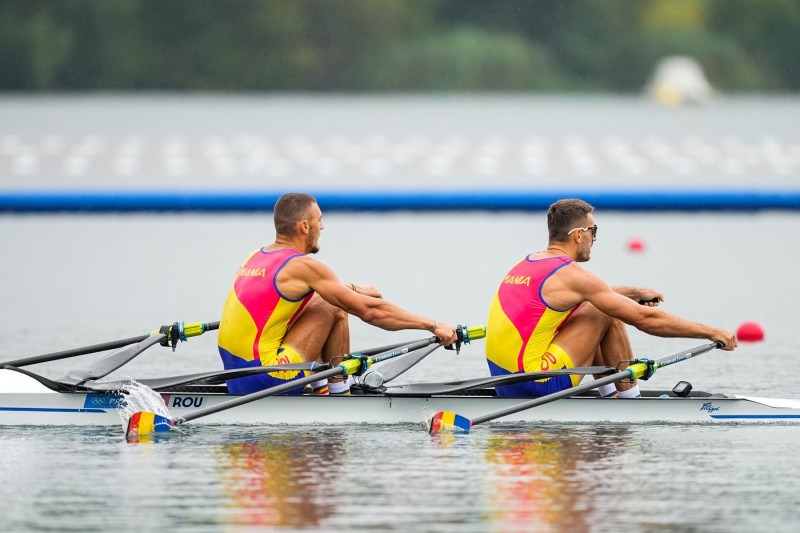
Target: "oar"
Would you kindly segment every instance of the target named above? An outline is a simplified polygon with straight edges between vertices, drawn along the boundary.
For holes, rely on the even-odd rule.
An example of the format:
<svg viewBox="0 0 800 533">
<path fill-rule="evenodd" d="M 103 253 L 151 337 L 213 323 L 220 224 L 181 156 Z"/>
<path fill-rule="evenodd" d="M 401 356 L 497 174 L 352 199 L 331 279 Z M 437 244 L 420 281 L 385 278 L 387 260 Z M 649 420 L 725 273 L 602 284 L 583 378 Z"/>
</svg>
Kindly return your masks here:
<svg viewBox="0 0 800 533">
<path fill-rule="evenodd" d="M 214 371 L 160 378 L 133 379 L 138 383 L 157 391 L 171 389 L 175 387 L 201 382 L 205 385 L 220 384 L 228 380 L 267 373 L 286 371 L 321 371 L 330 369 L 331 365 L 327 363 L 303 362 L 277 365 L 252 367 Z M 115 390 L 127 381 L 121 382 L 105 382 L 92 384 L 93 389 Z"/>
<path fill-rule="evenodd" d="M 72 370 L 64 376 L 56 381 L 70 385 L 82 385 L 87 382 L 96 380 L 102 378 L 127 363 L 146 349 L 154 345 L 162 342 L 165 338 L 164 334 L 158 333 L 137 343 L 112 353 L 98 360 L 86 367 L 79 369 Z"/>
<path fill-rule="evenodd" d="M 218 384 L 233 379 L 266 373 L 286 371 L 300 371 L 319 372 L 331 369 L 331 364 L 316 362 L 301 362 L 284 364 L 212 371 L 159 378 L 133 379 L 138 383 L 157 391 L 200 382 L 204 384 Z M 383 364 L 380 368 L 387 382 L 414 365 L 439 346 L 427 346 L 408 353 L 405 357 Z M 84 388 L 100 391 L 110 391 L 123 389 L 130 383 L 129 379 L 124 381 L 81 383 Z M 471 339 L 482 338 L 485 334 L 485 327 L 481 326 L 469 328 L 458 326 L 458 343 L 469 343 Z M 352 352 L 362 355 L 371 355 L 414 345 L 420 341 L 426 341 L 430 338 L 411 341 L 406 341 L 385 346 Z M 65 380 L 63 384 L 72 385 L 76 384 L 75 375 L 70 379 Z M 387 366 L 400 361 L 402 366 Z M 371 369 L 364 377 L 375 371 Z M 407 363 L 401 362 L 409 358 Z"/>
<path fill-rule="evenodd" d="M 411 351 L 439 342 L 437 337 L 433 336 L 429 338 L 417 341 L 405 347 L 389 351 L 372 356 L 366 356 L 356 353 L 338 365 L 328 370 L 249 394 L 226 401 L 217 405 L 198 410 L 173 420 L 156 414 L 152 412 L 138 412 L 133 414 L 129 420 L 126 432 L 126 440 L 132 440 L 139 436 L 157 432 L 166 432 L 172 427 L 181 425 L 192 420 L 220 412 L 235 407 L 256 401 L 263 398 L 279 394 L 298 387 L 302 387 L 318 380 L 336 376 L 361 373 L 375 363 L 403 355 Z"/>
<path fill-rule="evenodd" d="M 416 383 L 386 387 L 383 392 L 392 396 L 422 396 L 450 394 L 472 389 L 503 386 L 560 376 L 579 375 L 604 375 L 616 372 L 615 367 L 599 366 L 591 367 L 577 367 L 565 369 L 525 373 L 519 373 L 497 376 L 492 376 L 452 382 L 438 383 Z"/>
<path fill-rule="evenodd" d="M 141 342 L 158 333 L 163 333 L 166 337 L 162 342 L 165 346 L 171 343 L 174 348 L 178 340 L 184 340 L 188 337 L 200 335 L 206 331 L 218 329 L 220 322 L 200 323 L 200 322 L 182 325 L 177 322 L 169 326 L 163 326 L 158 330 L 145 335 L 83 347 L 10 361 L 0 363 L 0 367 L 7 366 L 20 367 L 45 362 L 53 361 L 87 354 L 100 352 L 124 347 L 132 344 Z"/>
<path fill-rule="evenodd" d="M 367 371 L 361 378 L 361 385 L 370 389 L 375 389 L 392 380 L 410 369 L 437 348 L 436 346 L 429 346 L 410 353 L 404 357 L 392 360 L 383 364 L 378 368 Z M 484 338 L 486 334 L 486 326 L 480 326 L 469 327 L 459 325 L 456 329 L 458 341 L 455 344 L 455 350 L 458 352 L 462 343 L 469 344 L 471 340 Z"/>
<path fill-rule="evenodd" d="M 683 352 L 654 361 L 643 359 L 632 362 L 625 370 L 570 388 L 551 394 L 537 398 L 491 413 L 470 419 L 452 412 L 437 412 L 429 422 L 428 426 L 430 434 L 434 434 L 443 430 L 455 430 L 468 433 L 472 426 L 565 398 L 590 390 L 626 379 L 649 379 L 657 369 L 666 366 L 691 358 L 716 348 L 721 348 L 725 345 L 718 340 Z"/>
</svg>

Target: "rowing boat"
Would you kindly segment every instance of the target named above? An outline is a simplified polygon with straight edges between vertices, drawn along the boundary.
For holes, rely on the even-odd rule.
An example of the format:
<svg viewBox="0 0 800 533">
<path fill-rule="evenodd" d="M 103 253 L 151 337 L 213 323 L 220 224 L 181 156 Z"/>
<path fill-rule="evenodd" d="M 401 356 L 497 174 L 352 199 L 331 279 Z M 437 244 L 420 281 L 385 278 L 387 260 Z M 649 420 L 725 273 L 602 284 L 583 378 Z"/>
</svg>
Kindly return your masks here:
<svg viewBox="0 0 800 533">
<path fill-rule="evenodd" d="M 484 377 L 455 382 L 393 385 L 389 383 L 436 349 L 439 341 L 436 336 L 342 355 L 337 364 L 312 362 L 218 371 L 153 379 L 106 381 L 102 379 L 154 345 L 176 348 L 177 342 L 219 327 L 217 322 L 185 324 L 175 322 L 146 335 L 49 354 L 0 363 L 0 426 L 124 426 L 128 440 L 147 433 L 163 431 L 201 418 L 204 424 L 222 425 L 351 424 L 419 424 L 428 427 L 432 433 L 451 428 L 469 431 L 470 426 L 499 419 L 506 422 L 533 424 L 563 424 L 582 423 L 643 424 L 800 423 L 800 400 L 760 398 L 693 391 L 689 383 L 681 380 L 671 391 L 643 390 L 640 398 L 601 398 L 595 387 L 625 379 L 648 379 L 658 368 L 680 362 L 720 347 L 718 343 L 710 343 L 657 360 L 636 359 L 624 370 L 607 367 L 588 367 Z M 566 374 L 594 375 L 595 379 L 536 400 L 496 396 L 495 387 Z M 225 381 L 248 375 L 287 370 L 308 372 L 308 377 L 246 395 L 231 395 Z M 86 366 L 76 368 L 56 381 L 19 367 L 105 350 L 121 348 Z M 310 385 L 314 380 L 348 374 L 354 380 L 349 396 L 283 394 L 295 387 Z M 459 350 L 462 345 L 485 336 L 485 327 L 458 326 L 458 342 L 445 348 Z M 137 392 L 152 396 L 149 401 L 138 396 Z"/>
<path fill-rule="evenodd" d="M 476 417 L 518 404 L 520 398 L 498 398 L 492 388 L 469 389 L 451 393 L 429 393 L 440 385 L 444 391 L 448 384 L 425 383 L 380 387 L 378 391 L 357 382 L 349 396 L 281 395 L 267 397 L 235 408 L 208 415 L 202 423 L 215 425 L 340 424 L 423 424 L 437 411 L 456 411 Z M 602 423 L 625 424 L 671 423 L 683 424 L 758 423 L 800 423 L 800 400 L 760 398 L 691 391 L 684 397 L 673 391 L 644 390 L 641 398 L 602 398 L 594 391 L 556 401 L 504 417 L 504 422 L 535 424 L 591 424 Z M 0 373 L 0 426 L 21 425 L 43 426 L 47 425 L 118 426 L 125 423 L 124 396 L 118 393 L 94 391 L 76 392 L 56 392 L 31 376 L 4 368 Z M 225 385 L 205 386 L 193 385 L 159 392 L 171 416 L 178 418 L 197 410 L 215 406 L 236 397 L 227 393 Z"/>
</svg>

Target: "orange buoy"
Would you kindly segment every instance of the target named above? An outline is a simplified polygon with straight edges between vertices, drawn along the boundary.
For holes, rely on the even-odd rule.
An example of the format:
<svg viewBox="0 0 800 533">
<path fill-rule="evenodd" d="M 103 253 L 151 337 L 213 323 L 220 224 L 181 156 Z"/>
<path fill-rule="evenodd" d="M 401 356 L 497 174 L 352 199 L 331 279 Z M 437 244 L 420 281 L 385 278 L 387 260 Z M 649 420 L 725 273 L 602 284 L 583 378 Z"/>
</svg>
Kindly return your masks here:
<svg viewBox="0 0 800 533">
<path fill-rule="evenodd" d="M 761 326 L 757 322 L 749 321 L 741 324 L 737 331 L 737 336 L 738 340 L 746 342 L 756 342 L 764 340 L 764 332 Z"/>
<path fill-rule="evenodd" d="M 644 243 L 641 239 L 633 238 L 628 241 L 627 247 L 629 252 L 638 253 L 644 251 L 645 247 Z"/>
</svg>

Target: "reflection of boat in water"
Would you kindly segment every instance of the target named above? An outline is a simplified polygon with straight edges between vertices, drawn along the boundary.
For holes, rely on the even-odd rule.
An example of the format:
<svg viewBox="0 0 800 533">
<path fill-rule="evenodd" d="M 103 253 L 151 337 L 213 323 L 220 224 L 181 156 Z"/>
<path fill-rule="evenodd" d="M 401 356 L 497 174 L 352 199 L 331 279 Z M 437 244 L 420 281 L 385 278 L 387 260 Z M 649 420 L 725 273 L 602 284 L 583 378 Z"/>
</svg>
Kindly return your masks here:
<svg viewBox="0 0 800 533">
<path fill-rule="evenodd" d="M 341 430 L 326 430 L 324 440 L 315 432 L 306 434 L 295 432 L 251 438 L 240 442 L 229 442 L 214 448 L 214 455 L 219 466 L 218 474 L 223 490 L 222 498 L 229 501 L 230 514 L 221 509 L 225 523 L 238 526 L 314 528 L 334 511 L 334 502 L 323 493 L 319 483 L 315 483 L 309 478 L 326 475 L 336 468 L 338 454 L 342 453 Z"/>
<path fill-rule="evenodd" d="M 490 518 L 492 522 L 503 525 L 502 529 L 526 531 L 547 530 L 578 532 L 591 530 L 589 516 L 593 513 L 591 493 L 603 484 L 599 479 L 595 484 L 585 482 L 586 477 L 591 478 L 592 463 L 601 462 L 620 453 L 624 448 L 628 434 L 628 428 L 621 426 L 607 427 L 594 426 L 577 428 L 552 428 L 523 432 L 505 432 L 492 436 L 488 439 L 485 457 L 491 467 L 493 492 L 489 496 L 496 514 Z"/>
</svg>

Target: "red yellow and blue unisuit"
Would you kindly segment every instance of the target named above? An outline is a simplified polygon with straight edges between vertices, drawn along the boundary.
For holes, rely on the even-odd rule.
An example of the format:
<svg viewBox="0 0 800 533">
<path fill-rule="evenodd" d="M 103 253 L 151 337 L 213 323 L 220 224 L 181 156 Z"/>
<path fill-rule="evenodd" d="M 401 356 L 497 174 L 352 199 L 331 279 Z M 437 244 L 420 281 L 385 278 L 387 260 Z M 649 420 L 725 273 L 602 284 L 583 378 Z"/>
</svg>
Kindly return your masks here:
<svg viewBox="0 0 800 533">
<path fill-rule="evenodd" d="M 302 357 L 282 342 L 289 327 L 315 293 L 311 291 L 299 299 L 286 298 L 277 287 L 276 277 L 289 261 L 304 255 L 292 249 L 267 251 L 262 248 L 252 253 L 236 273 L 233 286 L 227 296 L 220 322 L 218 341 L 219 353 L 226 369 L 233 369 L 303 362 Z M 307 376 L 306 371 L 281 371 L 234 379 L 227 382 L 229 391 L 235 394 L 244 394 L 260 390 Z M 303 388 L 299 387 L 288 392 L 301 393 Z"/>
<path fill-rule="evenodd" d="M 547 371 L 574 367 L 571 357 L 559 346 L 553 342 L 559 329 L 580 304 L 567 309 L 555 309 L 546 302 L 542 295 L 542 287 L 549 278 L 560 269 L 570 264 L 572 259 L 565 256 L 531 259 L 529 255 L 512 268 L 504 278 L 492 302 L 487 320 L 486 353 L 489 369 L 492 375 L 507 375 L 517 373 Z M 497 396 L 517 396 L 522 397 L 541 396 L 575 386 L 580 382 L 580 376 L 556 376 L 555 377 L 505 386 L 497 387 Z"/>
</svg>

